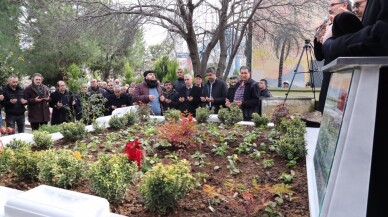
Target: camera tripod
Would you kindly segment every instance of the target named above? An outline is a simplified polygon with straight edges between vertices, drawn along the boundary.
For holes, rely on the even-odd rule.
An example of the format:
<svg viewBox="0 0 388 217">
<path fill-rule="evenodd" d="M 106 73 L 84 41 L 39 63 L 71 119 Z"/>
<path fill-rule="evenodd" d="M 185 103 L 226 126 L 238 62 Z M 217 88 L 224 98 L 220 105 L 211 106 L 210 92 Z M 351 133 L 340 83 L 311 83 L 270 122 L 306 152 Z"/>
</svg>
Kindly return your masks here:
<svg viewBox="0 0 388 217">
<path fill-rule="evenodd" d="M 314 78 L 314 73 L 319 72 L 320 72 L 320 69 L 318 65 L 314 59 L 313 60 L 314 57 L 312 53 L 312 47 L 311 43 L 309 39 L 305 39 L 305 44 L 299 58 L 298 62 L 294 71 L 293 77 L 290 84 L 289 85 L 287 93 L 285 94 L 286 96 L 284 100 L 285 103 L 287 99 L 294 80 L 296 75 L 296 74 L 305 73 L 309 73 L 310 75 L 310 84 L 314 99 L 314 109 L 318 108 L 317 107 L 316 92 Z M 306 57 L 308 70 L 307 72 L 298 72 L 298 69 L 301 63 L 302 58 L 305 53 Z M 320 76 L 321 81 L 322 80 L 322 76 Z"/>
</svg>

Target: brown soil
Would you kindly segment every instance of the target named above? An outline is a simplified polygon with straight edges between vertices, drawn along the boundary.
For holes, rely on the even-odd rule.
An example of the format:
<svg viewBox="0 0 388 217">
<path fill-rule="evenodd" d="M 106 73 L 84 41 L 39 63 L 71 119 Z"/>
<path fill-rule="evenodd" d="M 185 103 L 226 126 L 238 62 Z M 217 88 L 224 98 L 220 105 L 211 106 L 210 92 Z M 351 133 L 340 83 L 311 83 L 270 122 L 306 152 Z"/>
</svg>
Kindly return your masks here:
<svg viewBox="0 0 388 217">
<path fill-rule="evenodd" d="M 192 164 L 192 173 L 196 178 L 198 172 L 208 174 L 206 181 L 202 180 L 201 185 L 207 184 L 221 190 L 218 192 L 227 198 L 229 202 L 222 201 L 218 204 L 210 205 L 214 208 L 213 212 L 209 206 L 213 200 L 211 196 L 204 192 L 201 187 L 193 189 L 190 193 L 180 200 L 179 205 L 167 216 L 193 216 L 197 217 L 208 216 L 261 216 L 265 213 L 263 203 L 269 201 L 275 201 L 276 196 L 272 194 L 264 198 L 250 190 L 253 189 L 252 183 L 253 177 L 259 177 L 258 185 L 262 186 L 267 185 L 272 186 L 283 182 L 277 178 L 284 172 L 289 174 L 291 169 L 286 166 L 287 161 L 279 156 L 274 152 L 269 151 L 267 138 L 268 130 L 265 130 L 258 135 L 255 143 L 258 145 L 263 142 L 267 144 L 267 149 L 260 159 L 256 160 L 245 154 L 237 154 L 241 161 L 237 166 L 242 172 L 236 175 L 231 175 L 227 167 L 228 163 L 226 156 L 235 154 L 237 153 L 233 151 L 243 140 L 243 134 L 254 129 L 250 127 L 240 127 L 238 128 L 228 128 L 217 136 L 211 135 L 204 129 L 201 130 L 204 142 L 201 146 L 193 147 L 183 150 L 178 151 L 180 159 L 187 159 Z M 288 184 L 293 186 L 292 190 L 295 192 L 292 196 L 292 200 L 285 198 L 283 205 L 276 205 L 275 210 L 284 216 L 309 216 L 306 169 L 305 164 L 305 159 L 299 159 L 297 165 L 293 169 L 295 173 L 294 181 Z M 111 204 L 111 211 L 117 213 L 127 216 L 158 216 L 158 215 L 148 212 L 137 189 L 137 185 L 140 181 L 136 179 L 122 204 Z M 0 179 L 0 185 L 22 190 L 27 190 L 42 184 L 38 181 L 19 181 L 13 173 L 8 173 Z M 228 143 L 229 149 L 225 156 L 218 156 L 213 154 L 211 145 L 216 144 L 220 137 L 229 135 L 229 134 L 235 132 L 237 136 L 237 140 L 232 143 Z M 254 196 L 254 202 L 249 211 L 245 210 L 242 204 L 243 198 L 240 194 L 236 194 L 237 190 L 225 185 L 227 182 L 234 183 L 234 187 L 239 187 L 243 189 L 239 192 L 252 192 Z M 95 161 L 97 153 L 105 151 L 105 140 L 108 135 L 114 132 L 109 130 L 100 135 L 95 134 L 101 141 L 97 151 L 88 151 L 93 157 L 88 159 L 88 161 Z M 80 184 L 70 190 L 72 190 L 89 194 L 94 194 L 87 179 L 83 179 Z M 195 160 L 190 156 L 196 152 L 206 153 L 205 161 L 206 165 L 202 167 L 194 165 Z M 157 153 L 160 161 L 167 164 L 172 161 L 163 157 L 170 151 L 163 149 L 155 149 L 153 153 Z M 262 163 L 262 159 L 274 159 L 274 167 L 264 169 Z M 121 136 L 114 145 L 119 150 L 126 143 Z M 62 141 L 58 141 L 54 148 L 61 148 L 69 144 Z M 158 142 L 158 137 L 154 135 L 146 137 Z M 145 138 L 144 133 L 136 133 L 140 138 Z M 86 142 L 87 144 L 92 136 L 87 136 Z M 214 171 L 214 166 L 218 166 L 221 168 Z M 237 195 L 234 199 L 231 195 Z M 250 210 L 259 210 L 254 212 Z M 260 150 L 260 147 L 255 148 Z"/>
</svg>

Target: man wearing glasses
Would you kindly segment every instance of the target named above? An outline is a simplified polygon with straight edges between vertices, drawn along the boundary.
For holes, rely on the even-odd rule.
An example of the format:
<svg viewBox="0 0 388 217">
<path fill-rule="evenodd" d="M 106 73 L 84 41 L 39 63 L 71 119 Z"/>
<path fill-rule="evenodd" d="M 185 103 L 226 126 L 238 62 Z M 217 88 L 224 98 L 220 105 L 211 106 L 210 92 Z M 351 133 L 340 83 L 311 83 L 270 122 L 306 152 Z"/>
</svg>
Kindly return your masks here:
<svg viewBox="0 0 388 217">
<path fill-rule="evenodd" d="M 354 33 L 348 34 L 335 38 L 330 37 L 323 43 L 323 50 L 325 57 L 333 60 L 341 56 L 384 56 L 388 55 L 388 1 L 384 0 L 369 0 L 366 3 L 365 12 L 362 21 L 364 28 Z"/>
<path fill-rule="evenodd" d="M 345 8 L 350 11 L 352 10 L 350 1 L 348 0 L 330 0 L 328 9 L 329 9 L 328 11 L 330 15 L 337 15 L 339 12 L 340 14 L 339 9 L 341 8 Z"/>
<path fill-rule="evenodd" d="M 353 5 L 353 13 L 356 14 L 359 19 L 362 20 L 362 19 L 365 9 L 367 2 L 367 0 L 353 0 L 354 4 Z"/>
<path fill-rule="evenodd" d="M 331 26 L 327 26 L 327 22 L 325 22 L 320 26 L 318 27 L 318 31 L 316 37 L 315 39 L 314 37 L 314 50 L 315 56 L 318 61 L 320 61 L 324 60 L 324 65 L 328 64 L 332 59 L 325 59 L 322 46 L 323 42 L 323 38 L 325 35 L 327 30 L 331 32 Z M 340 13 L 341 13 L 340 7 L 341 8 L 345 8 L 350 11 L 351 11 L 351 4 L 349 0 L 330 0 L 329 2 L 328 11 L 330 15 L 330 16 L 334 16 Z M 324 106 L 330 79 L 330 73 L 323 73 L 323 77 L 320 95 L 319 98 L 318 111 L 323 112 Z M 330 29 L 328 30 L 325 29 Z"/>
</svg>

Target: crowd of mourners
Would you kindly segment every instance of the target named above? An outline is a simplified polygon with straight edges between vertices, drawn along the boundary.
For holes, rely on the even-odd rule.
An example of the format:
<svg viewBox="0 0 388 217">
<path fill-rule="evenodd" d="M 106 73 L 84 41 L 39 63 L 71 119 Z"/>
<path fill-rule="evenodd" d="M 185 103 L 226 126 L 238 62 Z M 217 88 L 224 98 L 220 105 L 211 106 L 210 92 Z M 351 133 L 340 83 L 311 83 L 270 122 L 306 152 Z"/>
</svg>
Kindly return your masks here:
<svg viewBox="0 0 388 217">
<path fill-rule="evenodd" d="M 161 82 L 157 79 L 154 71 L 147 71 L 143 72 L 144 79 L 142 83 L 123 84 L 119 79 L 104 81 L 90 79 L 88 84 L 82 84 L 80 94 L 74 94 L 69 91 L 65 81 L 58 81 L 56 87 L 49 88 L 43 84 L 43 76 L 36 72 L 31 78 L 31 84 L 23 88 L 17 76 L 12 75 L 8 77 L 8 82 L 0 91 L 0 109 L 4 108 L 6 127 L 17 128 L 18 133 L 24 132 L 25 126 L 25 112 L 28 111 L 28 120 L 33 131 L 41 126 L 49 123 L 53 125 L 79 120 L 85 121 L 83 117 L 91 115 L 92 110 L 86 111 L 81 102 L 88 102 L 93 108 L 93 103 L 98 99 L 103 102 L 104 108 L 101 116 L 111 115 L 114 110 L 118 108 L 141 104 L 149 106 L 152 115 L 162 115 L 167 109 L 176 109 L 185 114 L 191 113 L 195 117 L 197 107 L 208 106 L 216 115 L 220 108 L 235 105 L 239 107 L 243 113 L 244 120 L 249 121 L 254 112 L 260 113 L 261 97 L 272 97 L 267 88 L 267 81 L 263 79 L 257 82 L 252 79 L 250 69 L 244 65 L 240 70 L 240 76 L 231 76 L 228 84 L 216 76 L 216 69 L 212 67 L 206 69 L 206 83 L 200 74 L 194 76 L 184 73 L 182 69 L 177 70 L 177 80 Z M 0 118 L 0 126 L 2 126 L 2 118 Z"/>
</svg>

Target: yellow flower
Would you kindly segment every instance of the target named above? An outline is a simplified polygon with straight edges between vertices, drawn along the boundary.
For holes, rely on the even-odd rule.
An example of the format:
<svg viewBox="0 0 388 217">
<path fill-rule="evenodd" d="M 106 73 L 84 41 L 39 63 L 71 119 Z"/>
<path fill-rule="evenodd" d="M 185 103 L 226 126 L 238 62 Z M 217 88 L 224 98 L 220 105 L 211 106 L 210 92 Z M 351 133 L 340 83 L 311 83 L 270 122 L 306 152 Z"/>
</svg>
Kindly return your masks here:
<svg viewBox="0 0 388 217">
<path fill-rule="evenodd" d="M 79 151 L 75 151 L 74 154 L 74 155 L 77 159 L 81 159 L 82 157 L 81 153 Z"/>
</svg>

